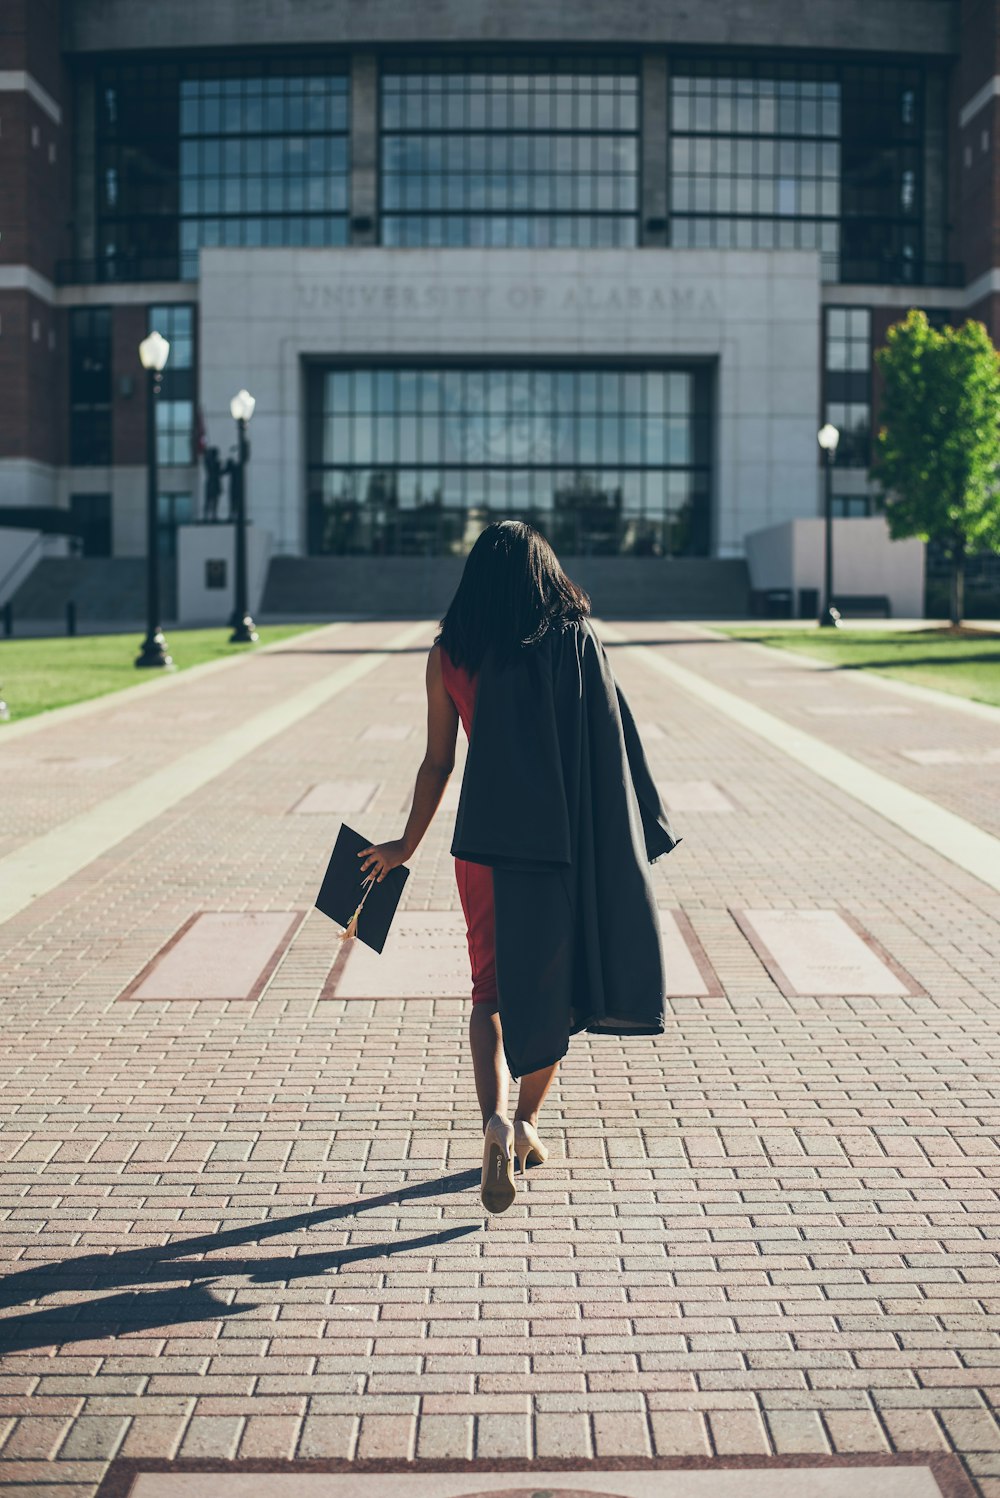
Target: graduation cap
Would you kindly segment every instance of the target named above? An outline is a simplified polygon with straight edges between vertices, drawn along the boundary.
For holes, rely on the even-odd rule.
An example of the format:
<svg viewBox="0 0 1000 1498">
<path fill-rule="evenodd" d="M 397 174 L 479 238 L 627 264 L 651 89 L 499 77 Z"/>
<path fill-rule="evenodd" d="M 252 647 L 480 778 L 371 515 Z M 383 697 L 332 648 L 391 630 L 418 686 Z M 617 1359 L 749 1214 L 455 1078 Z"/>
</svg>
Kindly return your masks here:
<svg viewBox="0 0 1000 1498">
<path fill-rule="evenodd" d="M 389 871 L 380 883 L 374 871 L 364 873 L 358 855 L 361 850 L 372 845 L 372 841 L 342 823 L 315 905 L 320 911 L 345 928 L 341 935 L 342 940 L 357 937 L 377 952 L 382 951 L 404 886 L 410 871 L 402 864 Z"/>
</svg>

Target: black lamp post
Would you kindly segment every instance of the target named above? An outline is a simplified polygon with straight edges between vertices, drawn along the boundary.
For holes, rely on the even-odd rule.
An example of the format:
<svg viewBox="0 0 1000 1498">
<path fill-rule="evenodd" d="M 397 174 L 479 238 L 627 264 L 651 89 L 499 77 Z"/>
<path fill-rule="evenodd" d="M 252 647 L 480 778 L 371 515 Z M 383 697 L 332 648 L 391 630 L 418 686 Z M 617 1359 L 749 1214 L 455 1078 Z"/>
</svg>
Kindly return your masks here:
<svg viewBox="0 0 1000 1498">
<path fill-rule="evenodd" d="M 162 372 L 168 359 L 170 344 L 157 331 L 153 331 L 139 344 L 139 359 L 146 373 L 147 414 L 147 632 L 135 664 L 139 668 L 172 669 L 174 664 L 167 650 L 160 618 L 160 572 L 158 542 L 158 492 L 156 406 Z"/>
<path fill-rule="evenodd" d="M 247 439 L 247 426 L 255 407 L 255 398 L 243 388 L 230 401 L 230 411 L 237 425 L 238 444 L 236 472 L 235 560 L 235 604 L 231 623 L 233 631 L 229 643 L 253 643 L 259 638 L 248 608 L 247 554 L 246 549 L 246 467 L 249 456 L 249 445 Z"/>
<path fill-rule="evenodd" d="M 832 580 L 833 560 L 832 466 L 840 436 L 839 429 L 827 422 L 818 432 L 818 441 L 823 453 L 825 486 L 824 491 L 824 581 L 818 625 L 822 627 L 839 627 L 840 612 L 832 606 L 833 584 Z"/>
</svg>

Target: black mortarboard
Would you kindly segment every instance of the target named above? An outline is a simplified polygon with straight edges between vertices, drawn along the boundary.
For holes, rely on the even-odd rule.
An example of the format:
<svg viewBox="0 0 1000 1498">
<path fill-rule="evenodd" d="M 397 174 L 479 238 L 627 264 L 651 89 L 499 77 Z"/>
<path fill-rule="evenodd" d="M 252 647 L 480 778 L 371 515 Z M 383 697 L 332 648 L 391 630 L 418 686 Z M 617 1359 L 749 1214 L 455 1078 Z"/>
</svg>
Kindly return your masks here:
<svg viewBox="0 0 1000 1498">
<path fill-rule="evenodd" d="M 401 865 L 389 871 L 381 882 L 372 882 L 362 868 L 362 860 L 357 856 L 360 850 L 374 844 L 346 825 L 342 823 L 316 902 L 316 908 L 349 931 L 356 914 L 355 932 L 358 938 L 377 952 L 382 952 L 409 870 Z"/>
</svg>

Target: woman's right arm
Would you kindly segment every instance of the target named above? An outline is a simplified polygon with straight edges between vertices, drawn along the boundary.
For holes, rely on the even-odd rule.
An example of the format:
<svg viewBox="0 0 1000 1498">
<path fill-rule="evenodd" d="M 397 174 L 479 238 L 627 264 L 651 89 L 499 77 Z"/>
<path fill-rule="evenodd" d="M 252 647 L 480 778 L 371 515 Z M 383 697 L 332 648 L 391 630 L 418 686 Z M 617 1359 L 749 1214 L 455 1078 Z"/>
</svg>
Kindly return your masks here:
<svg viewBox="0 0 1000 1498">
<path fill-rule="evenodd" d="M 458 723 L 458 712 L 444 685 L 439 646 L 434 645 L 429 652 L 425 674 L 428 710 L 426 750 L 416 777 L 411 808 L 402 837 L 393 842 L 362 849 L 362 868 L 366 873 L 373 864 L 377 869 L 379 881 L 389 869 L 409 859 L 423 838 L 439 805 L 454 765 Z"/>
</svg>

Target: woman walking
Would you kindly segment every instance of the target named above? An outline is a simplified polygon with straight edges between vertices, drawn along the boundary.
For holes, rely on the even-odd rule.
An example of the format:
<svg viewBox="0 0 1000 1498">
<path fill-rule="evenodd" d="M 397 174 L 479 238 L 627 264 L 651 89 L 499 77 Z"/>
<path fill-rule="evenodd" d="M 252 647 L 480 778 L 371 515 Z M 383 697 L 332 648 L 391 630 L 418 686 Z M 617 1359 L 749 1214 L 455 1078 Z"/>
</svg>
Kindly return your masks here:
<svg viewBox="0 0 1000 1498">
<path fill-rule="evenodd" d="M 657 912 L 648 866 L 677 843 L 658 796 L 629 708 L 615 680 L 603 646 L 589 623 L 589 598 L 564 573 L 549 543 L 532 526 L 513 520 L 490 524 L 477 539 L 427 661 L 428 745 L 417 775 L 410 815 L 401 838 L 361 850 L 362 869 L 379 877 L 412 856 L 437 810 L 454 764 L 458 722 L 462 722 L 470 745 L 451 849 L 467 931 L 472 974 L 471 1051 L 484 1132 L 482 1200 L 488 1212 L 504 1212 L 515 1197 L 514 1165 L 543 1164 L 549 1153 L 538 1132 L 539 1111 L 574 1032 L 659 1035 L 664 1026 L 664 979 Z M 513 1118 L 509 1118 L 508 1075 L 520 1080 Z"/>
</svg>

